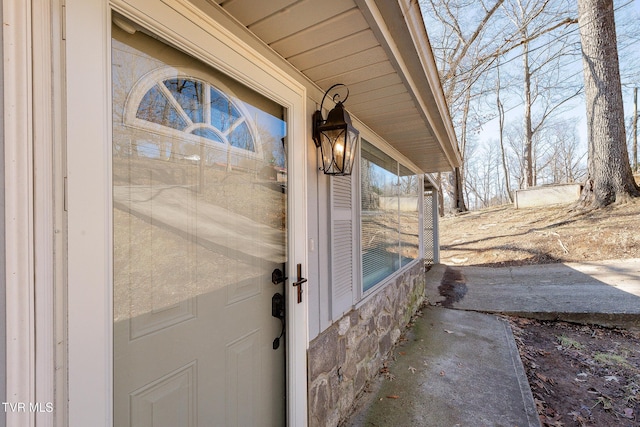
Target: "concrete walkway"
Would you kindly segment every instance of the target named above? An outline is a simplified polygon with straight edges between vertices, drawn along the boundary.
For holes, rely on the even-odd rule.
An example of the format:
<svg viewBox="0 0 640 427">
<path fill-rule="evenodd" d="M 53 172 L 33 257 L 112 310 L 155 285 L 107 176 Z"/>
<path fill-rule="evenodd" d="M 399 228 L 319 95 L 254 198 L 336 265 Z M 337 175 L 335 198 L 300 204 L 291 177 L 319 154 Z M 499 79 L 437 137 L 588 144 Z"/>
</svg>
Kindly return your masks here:
<svg viewBox="0 0 640 427">
<path fill-rule="evenodd" d="M 396 349 L 394 359 L 359 402 L 352 417 L 343 425 L 348 427 L 377 426 L 412 427 L 483 426 L 540 427 L 532 396 L 511 330 L 504 320 L 489 313 L 505 313 L 545 319 L 558 319 L 640 329 L 640 259 L 630 260 L 498 268 L 435 266 L 427 273 L 426 295 L 429 303 L 406 336 Z"/>
<path fill-rule="evenodd" d="M 532 394 L 509 325 L 497 317 L 480 313 L 459 311 L 429 306 L 416 321 L 403 342 L 395 350 L 395 361 L 389 367 L 389 372 L 373 383 L 369 394 L 347 426 L 430 427 L 515 427 L 540 427 Z"/>
<path fill-rule="evenodd" d="M 440 281 L 430 280 L 426 290 L 427 301 L 451 308 L 484 312 L 511 314 L 542 319 L 557 319 L 575 322 L 636 329 L 640 328 L 640 258 L 623 260 L 523 266 L 498 268 L 436 265 L 431 274 L 442 277 Z"/>
</svg>

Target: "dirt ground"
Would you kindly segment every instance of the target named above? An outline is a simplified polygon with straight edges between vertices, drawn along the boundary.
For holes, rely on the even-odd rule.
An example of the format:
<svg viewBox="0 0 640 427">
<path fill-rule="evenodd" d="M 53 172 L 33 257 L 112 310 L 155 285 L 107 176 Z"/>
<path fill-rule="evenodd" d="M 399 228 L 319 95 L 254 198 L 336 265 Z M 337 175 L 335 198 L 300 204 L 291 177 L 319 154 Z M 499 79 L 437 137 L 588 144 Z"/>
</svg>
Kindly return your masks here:
<svg viewBox="0 0 640 427">
<path fill-rule="evenodd" d="M 515 318 L 509 318 L 543 426 L 640 426 L 640 335 L 638 331 L 616 330 L 593 326 Z M 441 262 L 450 265 L 506 266 L 562 262 L 632 258 L 640 258 L 640 199 L 629 203 L 590 212 L 573 212 L 566 206 L 561 206 L 516 210 L 510 205 L 440 219 Z"/>
<path fill-rule="evenodd" d="M 588 212 L 571 212 L 567 206 L 542 207 L 516 210 L 510 205 L 497 207 L 456 216 L 441 218 L 440 223 L 441 262 L 451 265 L 468 265 L 501 266 L 594 260 L 635 258 L 640 257 L 640 199 L 630 203 Z"/>
</svg>

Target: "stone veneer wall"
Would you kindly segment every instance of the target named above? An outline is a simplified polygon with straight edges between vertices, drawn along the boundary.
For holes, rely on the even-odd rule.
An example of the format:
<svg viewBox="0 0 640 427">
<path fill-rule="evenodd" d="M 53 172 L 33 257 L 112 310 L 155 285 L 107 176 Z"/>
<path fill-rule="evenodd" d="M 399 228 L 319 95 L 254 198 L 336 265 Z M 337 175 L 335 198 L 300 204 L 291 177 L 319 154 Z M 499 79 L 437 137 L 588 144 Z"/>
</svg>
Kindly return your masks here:
<svg viewBox="0 0 640 427">
<path fill-rule="evenodd" d="M 418 262 L 412 267 L 398 276 L 360 307 L 351 311 L 324 331 L 310 343 L 308 354 L 309 384 L 309 426 L 328 427 L 335 426 L 350 413 L 354 400 L 363 390 L 368 381 L 376 375 L 389 353 L 413 315 L 423 302 L 425 286 L 424 262 Z"/>
</svg>

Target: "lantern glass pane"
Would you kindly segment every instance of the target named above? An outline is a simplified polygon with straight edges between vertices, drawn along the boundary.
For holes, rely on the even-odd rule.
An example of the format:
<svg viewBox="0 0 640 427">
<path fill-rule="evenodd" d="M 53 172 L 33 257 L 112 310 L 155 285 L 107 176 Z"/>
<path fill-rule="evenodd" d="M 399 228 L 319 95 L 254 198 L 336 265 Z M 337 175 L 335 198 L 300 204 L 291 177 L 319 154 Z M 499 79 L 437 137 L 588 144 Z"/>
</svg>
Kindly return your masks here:
<svg viewBox="0 0 640 427">
<path fill-rule="evenodd" d="M 325 133 L 321 132 L 320 134 L 321 140 L 321 145 L 322 165 L 323 171 L 327 172 L 332 163 L 332 147 L 331 140 Z"/>
<path fill-rule="evenodd" d="M 335 172 L 340 173 L 344 173 L 345 164 L 346 136 L 346 129 L 341 129 L 338 131 L 334 131 L 333 134 L 333 160 Z"/>
<path fill-rule="evenodd" d="M 345 159 L 345 174 L 351 174 L 354 162 L 358 139 L 359 132 L 355 131 L 353 128 L 349 128 L 347 136 L 347 141 Z"/>
<path fill-rule="evenodd" d="M 345 133 L 345 129 L 331 129 L 320 132 L 321 138 L 321 147 L 323 162 L 323 169 L 326 174 L 342 174 L 343 170 L 345 139 L 344 137 Z"/>
</svg>

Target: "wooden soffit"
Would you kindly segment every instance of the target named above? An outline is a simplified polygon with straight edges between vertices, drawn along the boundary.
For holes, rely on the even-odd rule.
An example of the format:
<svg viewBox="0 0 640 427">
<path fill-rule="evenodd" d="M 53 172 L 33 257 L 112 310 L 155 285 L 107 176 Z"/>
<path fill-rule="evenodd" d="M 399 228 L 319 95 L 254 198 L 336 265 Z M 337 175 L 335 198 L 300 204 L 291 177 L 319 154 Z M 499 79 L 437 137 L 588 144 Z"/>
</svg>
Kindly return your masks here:
<svg viewBox="0 0 640 427">
<path fill-rule="evenodd" d="M 411 0 L 216 0 L 218 6 L 317 86 L 320 93 L 335 83 L 342 83 L 348 86 L 350 94 L 346 107 L 349 112 L 425 172 L 449 171 L 460 164 L 460 157 L 452 124 L 418 3 Z"/>
</svg>

